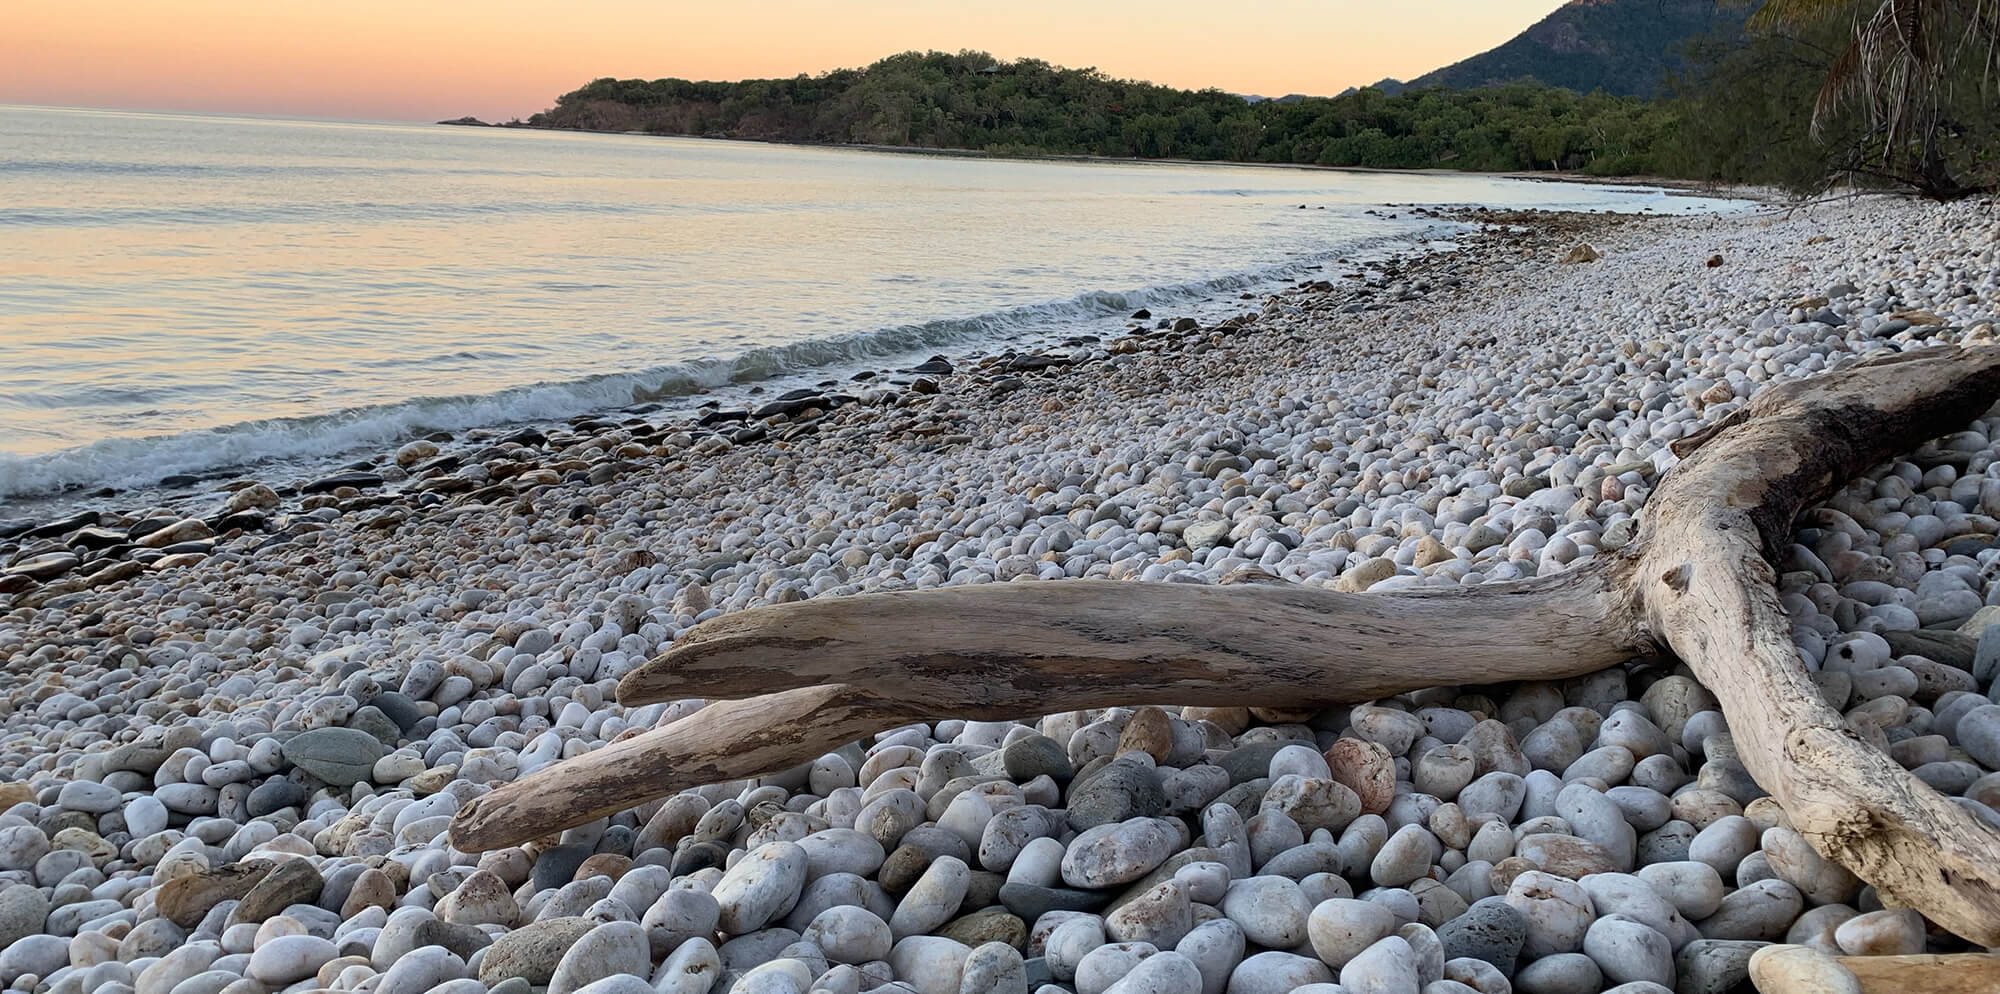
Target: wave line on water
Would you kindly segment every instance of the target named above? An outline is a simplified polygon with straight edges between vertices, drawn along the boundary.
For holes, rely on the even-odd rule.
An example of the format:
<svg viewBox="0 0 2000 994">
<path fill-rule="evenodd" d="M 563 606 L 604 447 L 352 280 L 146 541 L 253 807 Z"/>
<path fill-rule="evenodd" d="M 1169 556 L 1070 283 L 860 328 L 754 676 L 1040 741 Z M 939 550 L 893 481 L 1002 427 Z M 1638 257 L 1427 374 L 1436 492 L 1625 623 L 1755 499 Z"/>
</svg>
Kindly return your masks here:
<svg viewBox="0 0 2000 994">
<path fill-rule="evenodd" d="M 163 435 L 109 438 L 70 448 L 31 455 L 0 455 L 0 503 L 98 487 L 125 489 L 155 486 L 166 476 L 202 474 L 292 460 L 317 459 L 388 446 L 429 432 L 547 421 L 688 397 L 708 390 L 844 366 L 922 358 L 921 353 L 960 345 L 1000 346 L 1031 332 L 1085 331 L 1088 325 L 1142 309 L 1192 307 L 1221 294 L 1267 287 L 1310 273 L 1334 259 L 1421 245 L 1462 225 L 1428 224 L 1406 232 L 1359 239 L 1267 269 L 1230 273 L 1202 280 L 1122 291 L 1089 291 L 1061 300 L 750 349 L 735 355 L 507 388 L 490 393 L 423 397 L 308 416 L 260 419 Z"/>
</svg>

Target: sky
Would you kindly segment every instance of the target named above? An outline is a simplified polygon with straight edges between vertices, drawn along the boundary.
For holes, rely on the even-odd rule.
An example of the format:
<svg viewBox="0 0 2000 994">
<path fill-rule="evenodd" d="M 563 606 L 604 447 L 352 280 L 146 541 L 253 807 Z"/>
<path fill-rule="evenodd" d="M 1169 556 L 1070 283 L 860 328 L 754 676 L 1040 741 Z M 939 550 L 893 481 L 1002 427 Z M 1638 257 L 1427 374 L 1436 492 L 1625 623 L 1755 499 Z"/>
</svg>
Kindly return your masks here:
<svg viewBox="0 0 2000 994">
<path fill-rule="evenodd" d="M 1164 84 L 1272 96 L 1294 93 L 1328 95 L 1387 77 L 1409 78 L 1497 45 L 1556 8 L 1561 0 L 1233 0 L 563 0 L 31 0 L 10 6 L 0 38 L 0 103 L 246 113 L 354 119 L 428 121 L 465 115 L 500 121 L 545 109 L 560 94 L 600 76 L 734 80 L 859 66 L 911 49 L 980 49 L 1004 58 L 1030 57 Z"/>
</svg>

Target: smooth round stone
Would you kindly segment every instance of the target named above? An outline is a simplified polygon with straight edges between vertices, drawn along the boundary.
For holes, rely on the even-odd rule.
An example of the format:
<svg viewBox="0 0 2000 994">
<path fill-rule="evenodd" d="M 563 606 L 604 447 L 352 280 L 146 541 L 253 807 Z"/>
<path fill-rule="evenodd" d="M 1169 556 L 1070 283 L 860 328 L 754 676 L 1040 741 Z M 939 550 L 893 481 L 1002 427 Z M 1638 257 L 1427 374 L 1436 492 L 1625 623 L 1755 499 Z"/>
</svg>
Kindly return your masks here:
<svg viewBox="0 0 2000 994">
<path fill-rule="evenodd" d="M 1503 900 L 1522 915 L 1527 925 L 1522 953 L 1533 959 L 1581 950 L 1586 930 L 1595 918 L 1594 907 L 1587 893 L 1575 881 L 1538 870 L 1531 870 L 1516 876 Z"/>
<path fill-rule="evenodd" d="M 1105 994 L 1193 994 L 1203 989 L 1203 977 L 1193 960 L 1176 952 L 1164 951 L 1143 959 L 1121 978 L 1106 988 Z"/>
<path fill-rule="evenodd" d="M 954 940 L 932 936 L 913 936 L 898 940 L 887 959 L 896 980 L 906 984 L 920 994 L 958 994 L 966 962 L 973 950 Z"/>
<path fill-rule="evenodd" d="M 1613 870 L 1631 870 L 1634 866 L 1638 836 L 1621 809 L 1608 796 L 1582 784 L 1573 784 L 1561 790 L 1556 803 L 1557 813 L 1569 823 L 1572 834 L 1591 842 L 1604 849 L 1611 859 Z"/>
<path fill-rule="evenodd" d="M 649 975 L 652 965 L 649 945 L 643 928 L 636 922 L 616 921 L 599 925 L 581 938 L 564 954 L 549 983 L 548 994 L 568 994 L 597 980 L 618 974 Z"/>
<path fill-rule="evenodd" d="M 1918 912 L 1910 909 L 1894 909 L 1868 912 L 1850 919 L 1835 928 L 1834 939 L 1845 954 L 1856 956 L 1897 955 L 1915 955 L 1924 952 L 1926 936 L 1924 920 Z"/>
<path fill-rule="evenodd" d="M 1797 918 L 1804 906 L 1803 897 L 1794 886 L 1779 880 L 1766 878 L 1727 894 L 1715 914 L 1699 922 L 1698 927 L 1704 938 L 1772 941 L 1780 937 Z"/>
<path fill-rule="evenodd" d="M 1400 923 L 1395 913 L 1383 904 L 1370 901 L 1337 898 L 1324 901 L 1313 908 L 1307 921 L 1308 938 L 1314 954 L 1325 964 L 1336 969 L 1342 967 L 1364 950 L 1394 934 Z"/>
<path fill-rule="evenodd" d="M 688 888 L 669 888 L 643 914 L 640 922 L 647 935 L 651 951 L 655 957 L 667 955 L 689 938 L 712 936 L 716 931 L 720 915 L 719 904 L 709 892 Z"/>
<path fill-rule="evenodd" d="M 1027 994 L 1029 983 L 1027 966 L 1019 950 L 1006 943 L 997 941 L 982 944 L 974 948 L 963 965 L 959 994 Z"/>
<path fill-rule="evenodd" d="M 1305 943 L 1307 936 L 1307 921 L 1312 909 L 1298 883 L 1288 878 L 1265 875 L 1234 881 L 1229 885 L 1221 907 L 1223 914 L 1241 928 L 1248 941 L 1271 948 L 1289 949 Z"/>
<path fill-rule="evenodd" d="M 642 977 L 620 974 L 600 979 L 577 989 L 576 994 L 653 994 L 653 986 Z M 734 989 L 743 991 L 747 994 L 754 990 L 760 992 L 777 991 L 781 988 L 764 986 L 748 977 Z M 433 989 L 432 994 L 451 994 L 448 984 Z M 795 988 L 802 993 L 804 988 Z"/>
<path fill-rule="evenodd" d="M 1667 938 L 1677 948 L 1696 937 L 1698 933 L 1679 913 L 1675 906 L 1641 878 L 1631 874 L 1605 873 L 1580 878 L 1579 883 L 1591 897 L 1598 916 L 1620 915 L 1637 920 Z"/>
<path fill-rule="evenodd" d="M 1173 948 L 1194 926 L 1194 912 L 1187 885 L 1176 879 L 1169 879 L 1152 887 L 1113 910 L 1105 919 L 1106 930 L 1112 940 L 1120 942 L 1145 942 L 1160 948 Z"/>
<path fill-rule="evenodd" d="M 1163 823 L 1153 818 L 1139 818 L 1086 829 L 1071 842 L 1062 860 L 1062 878 L 1069 886 L 1086 889 L 1102 889 L 1136 881 L 1163 863 L 1178 845 L 1179 837 Z"/>
<path fill-rule="evenodd" d="M 1370 864 L 1370 876 L 1378 886 L 1401 887 L 1428 874 L 1442 847 L 1428 829 L 1419 825 L 1405 825 L 1389 837 Z"/>
<path fill-rule="evenodd" d="M 1765 947 L 1767 943 L 1747 941 L 1698 939 L 1688 943 L 1676 954 L 1675 961 L 1677 994 L 1727 994 L 1748 980 L 1748 961 L 1759 950 Z"/>
<path fill-rule="evenodd" d="M 335 958 L 337 951 L 334 943 L 323 938 L 304 934 L 279 936 L 264 943 L 251 955 L 248 967 L 249 974 L 259 981 L 278 988 L 316 974 L 320 967 Z"/>
<path fill-rule="evenodd" d="M 1101 994 L 1133 970 L 1145 959 L 1157 954 L 1157 948 L 1147 943 L 1108 943 L 1091 950 L 1077 963 L 1075 981 L 1077 994 Z"/>
<path fill-rule="evenodd" d="M 135 838 L 143 838 L 154 835 L 165 830 L 169 824 L 170 814 L 165 805 L 151 795 L 142 795 L 124 804 L 123 814 L 128 832 Z"/>
<path fill-rule="evenodd" d="M 1733 879 L 1737 867 L 1745 857 L 1759 848 L 1759 833 L 1754 823 L 1739 815 L 1727 815 L 1716 820 L 1696 834 L 1689 846 L 1688 859 L 1709 864 L 1726 880 Z"/>
<path fill-rule="evenodd" d="M 1643 981 L 1667 986 L 1675 981 L 1674 951 L 1668 938 L 1644 923 L 1624 915 L 1612 914 L 1592 923 L 1584 937 L 1583 952 L 1596 962 L 1606 978 L 1619 984 Z"/>
<path fill-rule="evenodd" d="M 1581 953 L 1567 953 L 1538 958 L 1525 963 L 1513 977 L 1514 990 L 1523 994 L 1598 994 L 1604 987 L 1601 971 L 1593 959 Z"/>
<path fill-rule="evenodd" d="M 1817 950 L 1795 945 L 1774 945 L 1762 948 L 1752 955 L 1748 964 L 1748 977 L 1759 990 L 1809 992 L 1813 994 L 1863 994 L 1863 988 L 1858 978 L 1831 956 Z"/>
<path fill-rule="evenodd" d="M 1685 861 L 1656 863 L 1642 867 L 1634 874 L 1674 905 L 1683 917 L 1691 921 L 1698 921 L 1712 915 L 1720 906 L 1726 891 L 1721 875 L 1709 864 L 1689 860 Z"/>
<path fill-rule="evenodd" d="M 1335 973 L 1321 960 L 1277 951 L 1271 951 L 1250 956 L 1237 965 L 1231 974 L 1225 990 L 1229 994 L 1287 994 L 1309 984 L 1329 984 L 1335 981 Z"/>
<path fill-rule="evenodd" d="M 1404 938 L 1392 935 L 1373 943 L 1343 965 L 1339 973 L 1339 983 L 1352 994 L 1404 994 L 1419 989 L 1420 985 L 1416 954 Z"/>
<path fill-rule="evenodd" d="M 382 975 L 375 989 L 380 994 L 423 994 L 447 982 L 464 978 L 466 964 L 458 957 L 439 946 L 424 946 L 397 958 Z M 559 994 L 572 994 L 573 988 L 566 988 Z"/>
<path fill-rule="evenodd" d="M 1110 763 L 1085 779 L 1072 785 L 1067 801 L 1066 814 L 1070 827 L 1079 831 L 1158 815 L 1166 810 L 1167 800 L 1156 770 L 1139 762 L 1119 760 Z"/>
<path fill-rule="evenodd" d="M 1520 811 L 1527 794 L 1526 783 L 1521 776 L 1503 771 L 1494 771 L 1477 778 L 1460 791 L 1456 800 L 1468 818 L 1483 814 L 1490 814 L 1502 821 L 1511 822 Z"/>
<path fill-rule="evenodd" d="M 789 910 L 798 900 L 806 881 L 808 858 L 804 849 L 794 843 L 779 841 L 766 844 L 749 853 L 725 873 L 712 891 L 719 908 L 718 926 L 727 935 L 742 935 L 757 931 Z"/>
<path fill-rule="evenodd" d="M 1219 918 L 1197 925 L 1175 947 L 1175 951 L 1194 963 L 1202 978 L 1201 994 L 1223 994 L 1235 967 L 1242 961 L 1247 943 L 1241 928 L 1227 918 Z"/>
<path fill-rule="evenodd" d="M 1049 932 L 1043 946 L 1047 964 L 1053 978 L 1062 981 L 1072 981 L 1084 957 L 1107 942 L 1102 920 L 1093 915 L 1080 915 L 1058 924 Z"/>
<path fill-rule="evenodd" d="M 1468 958 L 1448 960 L 1443 967 L 1443 981 L 1459 984 L 1476 994 L 1511 994 L 1512 984 L 1498 968 L 1483 960 Z M 1432 985 L 1426 985 L 1427 994 L 1432 990 Z"/>
<path fill-rule="evenodd" d="M 366 780 L 385 751 L 382 741 L 367 732 L 352 728 L 329 727 L 308 730 L 287 740 L 281 748 L 285 759 L 328 784 L 344 787 Z"/>
<path fill-rule="evenodd" d="M 970 870 L 964 861 L 951 856 L 938 856 L 905 894 L 889 922 L 892 931 L 898 938 L 930 932 L 954 917 L 970 886 Z"/>
<path fill-rule="evenodd" d="M 533 986 L 546 986 L 566 952 L 598 924 L 582 917 L 544 919 L 501 934 L 486 951 L 479 968 L 479 979 L 490 986 L 510 977 L 523 977 Z"/>
<path fill-rule="evenodd" d="M 1302 745 L 1285 745 L 1274 754 L 1269 765 L 1267 775 L 1274 779 L 1288 775 L 1296 775 L 1313 778 L 1331 778 L 1333 772 L 1326 758 L 1317 749 Z"/>
<path fill-rule="evenodd" d="M 1032 734 L 1019 737 L 1002 748 L 1001 753 L 1005 775 L 1016 783 L 1026 783 L 1040 776 L 1047 776 L 1059 783 L 1071 780 L 1072 768 L 1069 758 L 1061 745 L 1048 735 Z"/>
<path fill-rule="evenodd" d="M 1780 879 L 1795 886 L 1814 904 L 1844 903 L 1860 888 L 1860 882 L 1849 870 L 1824 858 L 1797 832 L 1787 827 L 1775 826 L 1763 832 L 1760 844 L 1774 874 Z"/>
<path fill-rule="evenodd" d="M 880 868 L 886 855 L 880 843 L 864 833 L 848 828 L 830 828 L 810 834 L 796 843 L 807 853 L 809 878 L 815 878 L 837 872 L 851 873 L 866 877 Z"/>
<path fill-rule="evenodd" d="M 816 944 L 833 963 L 857 965 L 887 958 L 895 942 L 891 927 L 865 908 L 850 906 L 828 908 L 816 916 L 801 934 L 801 940 Z"/>
<path fill-rule="evenodd" d="M 1288 775 L 1274 780 L 1260 803 L 1260 810 L 1280 812 L 1288 817 L 1307 834 L 1322 829 L 1337 833 L 1361 814 L 1361 801 L 1352 789 L 1332 779 Z"/>
<path fill-rule="evenodd" d="M 687 940 L 665 959 L 653 975 L 653 985 L 657 994 L 707 994 L 716 984 L 724 969 L 718 950 L 706 938 L 696 937 Z M 493 994 L 500 994 L 496 985 Z"/>
<path fill-rule="evenodd" d="M 66 809 L 100 815 L 120 808 L 122 797 L 118 791 L 102 784 L 83 781 L 73 781 L 64 785 L 58 792 L 57 804 Z"/>
</svg>

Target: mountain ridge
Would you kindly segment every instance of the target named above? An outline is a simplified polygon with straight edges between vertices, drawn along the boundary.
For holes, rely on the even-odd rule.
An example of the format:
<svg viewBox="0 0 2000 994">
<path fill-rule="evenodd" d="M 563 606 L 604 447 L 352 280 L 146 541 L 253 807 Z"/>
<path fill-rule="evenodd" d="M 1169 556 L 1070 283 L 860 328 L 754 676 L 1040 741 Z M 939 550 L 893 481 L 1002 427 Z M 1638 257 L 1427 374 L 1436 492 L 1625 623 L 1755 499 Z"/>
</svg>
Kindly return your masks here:
<svg viewBox="0 0 2000 994">
<path fill-rule="evenodd" d="M 1465 90 L 1529 77 L 1546 85 L 1587 92 L 1600 89 L 1618 96 L 1658 97 L 1664 94 L 1671 76 L 1683 68 L 1680 50 L 1690 41 L 1709 34 L 1737 38 L 1756 5 L 1702 0 L 1571 0 L 1508 41 L 1489 50 L 1405 82 L 1388 78 L 1373 86 L 1389 94 L 1437 86 Z"/>
</svg>

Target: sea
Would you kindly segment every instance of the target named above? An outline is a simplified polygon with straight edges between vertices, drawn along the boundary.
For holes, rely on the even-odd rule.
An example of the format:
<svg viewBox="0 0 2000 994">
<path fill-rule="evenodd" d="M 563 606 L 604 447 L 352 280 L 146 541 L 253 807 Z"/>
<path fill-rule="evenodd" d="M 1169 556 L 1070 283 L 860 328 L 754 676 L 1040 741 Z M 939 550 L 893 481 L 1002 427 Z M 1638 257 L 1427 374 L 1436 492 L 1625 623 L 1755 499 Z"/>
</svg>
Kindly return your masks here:
<svg viewBox="0 0 2000 994">
<path fill-rule="evenodd" d="M 614 134 L 0 106 L 0 505 L 108 489 L 143 489 L 180 475 L 226 478 L 279 464 L 328 464 L 433 431 L 547 421 L 641 405 L 675 405 L 953 354 L 1120 333 L 1133 310 L 1211 318 L 1245 310 L 1240 294 L 1262 294 L 1350 262 L 1418 248 L 1448 249 L 1459 225 L 1412 213 L 1412 205 L 1680 213 L 1746 210 L 1748 204 L 1639 186 L 1561 183 L 1473 175 L 1376 173 L 1206 164 L 1017 160 Z"/>
</svg>

